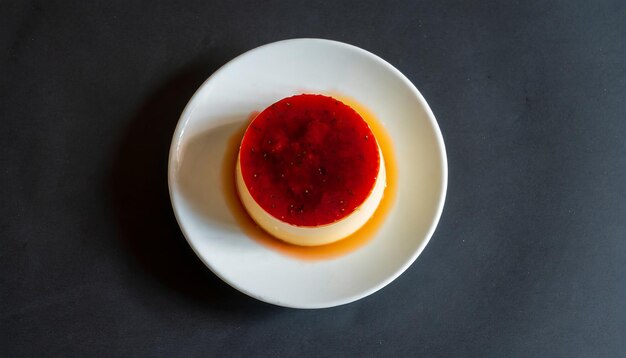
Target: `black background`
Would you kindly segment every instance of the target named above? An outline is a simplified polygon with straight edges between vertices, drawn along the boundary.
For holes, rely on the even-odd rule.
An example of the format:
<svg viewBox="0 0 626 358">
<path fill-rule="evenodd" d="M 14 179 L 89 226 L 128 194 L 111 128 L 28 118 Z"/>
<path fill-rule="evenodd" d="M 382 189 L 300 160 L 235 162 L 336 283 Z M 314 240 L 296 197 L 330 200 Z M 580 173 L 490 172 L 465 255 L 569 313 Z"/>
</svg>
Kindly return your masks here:
<svg viewBox="0 0 626 358">
<path fill-rule="evenodd" d="M 298 356 L 547 356 L 556 357 L 625 356 L 626 345 L 626 2 L 618 1 L 483 2 L 449 1 L 389 3 L 378 1 L 331 2 L 227 1 L 146 2 L 130 5 L 125 2 L 3 1 L 0 5 L 1 226 L 0 259 L 0 356 Z M 376 53 L 398 68 L 420 89 L 436 115 L 446 143 L 449 163 L 449 190 L 442 218 L 431 243 L 407 272 L 381 291 L 352 305 L 312 311 L 275 307 L 244 296 L 217 279 L 192 253 L 175 222 L 168 197 L 166 179 L 168 147 L 179 115 L 196 88 L 215 70 L 240 53 L 267 42 L 296 37 L 321 37 L 347 42 Z"/>
</svg>

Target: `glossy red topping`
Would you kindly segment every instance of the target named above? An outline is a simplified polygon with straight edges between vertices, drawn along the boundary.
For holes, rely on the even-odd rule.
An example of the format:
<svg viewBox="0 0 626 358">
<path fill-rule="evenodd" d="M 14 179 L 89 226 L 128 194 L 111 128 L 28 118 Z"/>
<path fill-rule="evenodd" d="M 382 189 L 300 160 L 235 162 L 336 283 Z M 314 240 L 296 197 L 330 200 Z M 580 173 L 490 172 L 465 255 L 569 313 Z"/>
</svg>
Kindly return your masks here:
<svg viewBox="0 0 626 358">
<path fill-rule="evenodd" d="M 245 133 L 240 150 L 240 162 L 243 179 L 252 197 L 264 210 L 282 221 L 299 226 L 317 226 L 332 223 L 349 215 L 367 199 L 374 187 L 380 164 L 379 150 L 372 132 L 360 115 L 347 105 L 330 97 L 319 95 L 303 94 L 283 99 L 267 108 L 252 121 Z"/>
</svg>

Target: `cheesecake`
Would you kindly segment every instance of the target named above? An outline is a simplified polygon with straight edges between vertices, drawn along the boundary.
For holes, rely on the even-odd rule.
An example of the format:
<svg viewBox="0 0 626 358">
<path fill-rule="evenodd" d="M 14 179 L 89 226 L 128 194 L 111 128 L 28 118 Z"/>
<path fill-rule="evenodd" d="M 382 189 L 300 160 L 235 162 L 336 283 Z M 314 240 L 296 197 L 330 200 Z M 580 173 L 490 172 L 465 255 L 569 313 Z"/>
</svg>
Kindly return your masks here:
<svg viewBox="0 0 626 358">
<path fill-rule="evenodd" d="M 381 150 L 370 128 L 360 115 L 349 106 L 331 97 L 313 94 L 302 94 L 283 99 L 271 105 L 256 116 L 249 124 L 242 139 L 237 159 L 236 172 L 236 183 L 238 195 L 247 212 L 258 225 L 276 238 L 295 245 L 312 246 L 328 244 L 342 239 L 359 230 L 374 214 L 382 199 L 386 185 L 385 165 Z"/>
</svg>

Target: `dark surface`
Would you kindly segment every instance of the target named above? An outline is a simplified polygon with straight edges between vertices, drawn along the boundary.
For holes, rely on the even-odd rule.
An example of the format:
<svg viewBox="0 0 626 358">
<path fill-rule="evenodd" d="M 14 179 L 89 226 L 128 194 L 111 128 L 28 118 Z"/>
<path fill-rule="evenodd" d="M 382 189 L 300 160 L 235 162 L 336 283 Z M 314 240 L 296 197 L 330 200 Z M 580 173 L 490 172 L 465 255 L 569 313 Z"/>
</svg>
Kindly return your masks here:
<svg viewBox="0 0 626 358">
<path fill-rule="evenodd" d="M 473 356 L 624 357 L 626 347 L 626 2 L 609 2 L 490 3 L 471 5 L 461 1 L 387 5 L 379 1 L 283 3 L 194 1 L 131 6 L 121 2 L 96 6 L 81 2 L 1 2 L 0 7 L 0 103 L 1 129 L 0 356 L 293 356 Z M 343 307 L 310 311 L 273 307 L 242 295 L 213 276 L 191 252 L 175 222 L 167 195 L 166 171 L 168 147 L 179 113 L 203 79 L 236 55 L 264 43 L 294 37 L 321 37 L 344 41 L 372 51 L 396 66 L 422 91 L 438 119 L 447 145 L 450 178 L 447 202 L 435 237 L 412 267 L 392 284 L 370 297 Z"/>
</svg>

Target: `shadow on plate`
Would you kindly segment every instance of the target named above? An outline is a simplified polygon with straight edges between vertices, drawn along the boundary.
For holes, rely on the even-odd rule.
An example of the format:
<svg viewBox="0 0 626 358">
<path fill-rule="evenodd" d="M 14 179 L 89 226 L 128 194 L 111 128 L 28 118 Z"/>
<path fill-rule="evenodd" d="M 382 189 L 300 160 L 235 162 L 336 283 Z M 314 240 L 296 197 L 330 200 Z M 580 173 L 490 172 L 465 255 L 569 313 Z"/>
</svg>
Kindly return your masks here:
<svg viewBox="0 0 626 358">
<path fill-rule="evenodd" d="M 274 307 L 255 300 L 233 289 L 210 272 L 193 252 L 180 231 L 174 216 L 168 192 L 167 171 L 169 148 L 176 124 L 186 104 L 202 82 L 231 56 L 212 63 L 205 61 L 186 67 L 157 89 L 139 108 L 122 138 L 114 161 L 108 186 L 114 210 L 119 224 L 121 237 L 135 259 L 147 273 L 163 284 L 202 304 L 206 302 L 212 307 L 227 310 L 254 309 Z"/>
<path fill-rule="evenodd" d="M 233 158 L 235 154 L 231 147 L 233 138 L 241 133 L 247 120 L 247 115 L 243 115 L 216 121 L 218 125 L 188 140 L 178 153 L 178 167 L 175 173 L 180 191 L 186 203 L 204 220 L 208 221 L 211 226 L 227 231 L 240 231 L 239 225 L 233 217 L 225 192 L 231 188 L 224 188 L 226 169 L 232 169 L 232 178 L 227 178 L 234 180 L 234 169 L 224 163 L 227 152 L 232 152 Z"/>
</svg>

